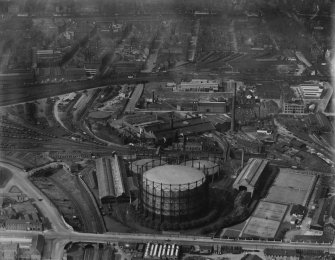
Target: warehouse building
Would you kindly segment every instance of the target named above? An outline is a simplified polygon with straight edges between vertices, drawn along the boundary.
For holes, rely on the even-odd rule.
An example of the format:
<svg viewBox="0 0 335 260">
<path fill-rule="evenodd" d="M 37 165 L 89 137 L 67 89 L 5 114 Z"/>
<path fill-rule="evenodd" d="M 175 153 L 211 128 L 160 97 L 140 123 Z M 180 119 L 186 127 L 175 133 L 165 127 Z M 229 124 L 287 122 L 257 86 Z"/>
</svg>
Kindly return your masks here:
<svg viewBox="0 0 335 260">
<path fill-rule="evenodd" d="M 196 111 L 202 113 L 226 113 L 227 111 L 227 103 L 225 102 L 207 102 L 203 101 L 205 102 L 200 102 L 196 103 Z"/>
<path fill-rule="evenodd" d="M 251 193 L 251 197 L 252 196 L 260 181 L 262 173 L 264 172 L 264 170 L 268 164 L 268 160 L 264 159 L 254 158 L 250 158 L 247 164 L 242 170 L 236 179 L 233 185 L 233 188 L 239 190 L 246 190 L 246 191 Z"/>
<path fill-rule="evenodd" d="M 144 128 L 144 134 L 152 136 L 159 142 L 162 140 L 165 142 L 170 141 L 174 141 L 178 135 L 182 135 L 186 136 L 202 134 L 203 133 L 210 132 L 216 130 L 212 123 L 207 120 L 203 119 L 200 117 L 194 117 L 196 118 L 183 119 L 175 120 L 171 118 L 170 122 L 159 124 L 151 125 Z"/>
<path fill-rule="evenodd" d="M 117 200 L 124 200 L 129 198 L 128 181 L 127 179 L 125 167 L 122 160 L 118 155 L 111 156 L 113 157 L 108 157 L 100 158 L 96 160 L 96 170 L 98 182 L 99 196 L 102 203 L 106 203 L 113 202 Z"/>
<path fill-rule="evenodd" d="M 193 79 L 189 82 L 182 82 L 173 89 L 174 91 L 193 92 L 218 92 L 219 90 L 219 82 L 215 80 L 199 79 Z"/>
<path fill-rule="evenodd" d="M 303 98 L 306 99 L 320 99 L 321 96 L 323 92 L 323 88 L 322 88 L 317 84 L 301 84 L 299 87 Z"/>
</svg>

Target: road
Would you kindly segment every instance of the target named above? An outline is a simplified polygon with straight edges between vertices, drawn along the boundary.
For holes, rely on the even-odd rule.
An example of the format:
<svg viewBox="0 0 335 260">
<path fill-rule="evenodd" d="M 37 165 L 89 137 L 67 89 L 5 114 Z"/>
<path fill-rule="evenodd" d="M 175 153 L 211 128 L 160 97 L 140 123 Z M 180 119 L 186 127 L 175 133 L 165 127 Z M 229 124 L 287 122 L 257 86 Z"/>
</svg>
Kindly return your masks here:
<svg viewBox="0 0 335 260">
<path fill-rule="evenodd" d="M 53 230 L 57 232 L 65 232 L 69 230 L 57 209 L 49 199 L 36 187 L 32 184 L 28 178 L 28 174 L 21 168 L 18 167 L 11 164 L 6 161 L 0 161 L 0 167 L 7 168 L 13 175 L 12 177 L 16 184 L 28 197 L 32 198 L 37 206 L 44 216 L 48 218 L 52 225 Z"/>
<path fill-rule="evenodd" d="M 68 132 L 70 133 L 71 131 L 67 128 L 63 122 L 60 117 L 60 112 L 58 108 L 58 106 L 63 100 L 63 99 L 61 96 L 60 99 L 56 101 L 54 105 L 53 106 L 53 114 L 54 118 L 61 126 L 63 128 Z"/>
</svg>

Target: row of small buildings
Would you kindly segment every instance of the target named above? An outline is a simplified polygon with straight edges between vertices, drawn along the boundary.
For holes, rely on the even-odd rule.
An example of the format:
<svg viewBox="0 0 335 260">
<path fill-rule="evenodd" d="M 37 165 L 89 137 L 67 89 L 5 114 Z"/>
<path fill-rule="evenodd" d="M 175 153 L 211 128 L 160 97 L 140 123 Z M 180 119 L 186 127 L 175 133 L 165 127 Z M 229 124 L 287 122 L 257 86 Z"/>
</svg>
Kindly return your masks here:
<svg viewBox="0 0 335 260">
<path fill-rule="evenodd" d="M 288 259 L 293 260 L 306 259 L 304 258 L 311 259 L 313 256 L 313 259 L 315 259 L 314 257 L 320 257 L 319 259 L 326 254 L 324 251 L 320 250 L 311 250 L 305 249 L 307 250 L 299 249 L 287 249 L 267 248 L 263 250 L 266 257 L 271 257 L 271 259 Z"/>
<path fill-rule="evenodd" d="M 18 219 L 8 219 L 1 222 L 0 220 L 0 231 L 3 230 L 12 230 L 31 231 L 41 231 L 43 230 L 43 226 L 41 222 L 38 220 Z"/>
<path fill-rule="evenodd" d="M 318 203 L 315 209 L 310 225 L 310 229 L 316 230 L 322 232 L 327 235 L 330 235 L 332 238 L 335 234 L 335 197 L 332 197 L 328 198 L 323 198 L 319 199 Z"/>
<path fill-rule="evenodd" d="M 178 259 L 178 257 L 180 253 L 180 246 L 175 244 L 164 244 L 152 243 L 148 243 L 145 249 L 143 258 L 158 259 Z"/>
</svg>

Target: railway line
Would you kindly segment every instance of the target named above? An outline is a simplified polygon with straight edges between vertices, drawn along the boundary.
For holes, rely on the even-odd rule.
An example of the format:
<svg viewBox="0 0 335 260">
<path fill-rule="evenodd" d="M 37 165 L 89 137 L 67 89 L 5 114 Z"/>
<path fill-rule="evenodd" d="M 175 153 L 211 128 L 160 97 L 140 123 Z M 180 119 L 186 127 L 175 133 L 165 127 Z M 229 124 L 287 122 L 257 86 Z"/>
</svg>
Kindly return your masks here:
<svg viewBox="0 0 335 260">
<path fill-rule="evenodd" d="M 80 219 L 83 223 L 83 227 L 84 227 L 82 231 L 85 232 L 97 232 L 94 228 L 90 228 L 92 227 L 91 222 L 88 218 L 81 206 L 80 204 L 74 196 L 66 189 L 65 189 L 61 183 L 53 177 L 52 176 L 48 179 L 52 180 L 53 184 L 65 194 L 70 200 L 71 201 L 78 212 L 80 214 L 78 214 Z"/>
<path fill-rule="evenodd" d="M 105 87 L 109 85 L 118 84 L 141 84 L 150 81 L 154 82 L 161 81 L 172 81 L 176 76 L 181 77 L 189 76 L 194 77 L 193 73 L 176 73 L 168 72 L 166 73 L 149 73 L 151 74 L 138 73 L 137 77 L 130 79 L 126 76 L 108 79 L 96 79 L 80 80 L 71 82 L 44 84 L 26 85 L 12 89 L 8 88 L 4 89 L 0 89 L 0 106 L 6 106 L 33 101 L 39 99 L 46 98 L 83 90 Z M 227 78 L 236 80 L 249 81 L 261 83 L 263 81 L 267 81 L 282 80 L 295 82 L 299 81 L 312 80 L 330 81 L 330 77 L 326 76 L 296 76 L 259 74 L 226 74 L 219 74 L 211 75 L 211 77 Z M 200 73 L 202 77 L 208 78 L 207 74 Z"/>
</svg>

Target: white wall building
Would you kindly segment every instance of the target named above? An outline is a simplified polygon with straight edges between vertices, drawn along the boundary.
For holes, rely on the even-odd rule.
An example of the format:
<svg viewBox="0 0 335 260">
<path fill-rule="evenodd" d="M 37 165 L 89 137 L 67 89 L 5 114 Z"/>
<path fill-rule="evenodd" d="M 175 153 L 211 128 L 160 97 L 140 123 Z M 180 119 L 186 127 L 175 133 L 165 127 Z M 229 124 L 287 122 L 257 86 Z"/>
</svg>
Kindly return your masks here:
<svg viewBox="0 0 335 260">
<path fill-rule="evenodd" d="M 307 99 L 320 99 L 321 96 L 324 89 L 317 84 L 302 84 L 299 86 L 302 96 L 302 98 Z"/>
</svg>

